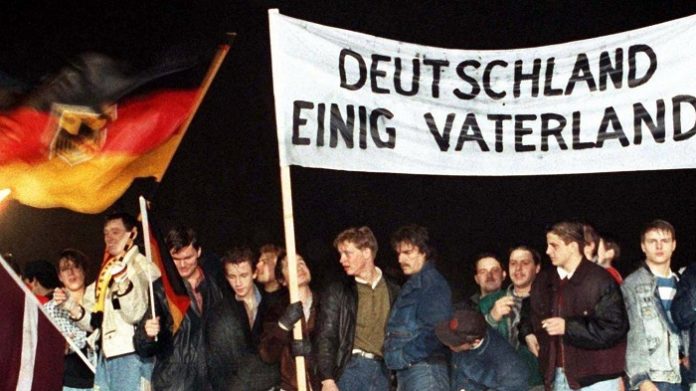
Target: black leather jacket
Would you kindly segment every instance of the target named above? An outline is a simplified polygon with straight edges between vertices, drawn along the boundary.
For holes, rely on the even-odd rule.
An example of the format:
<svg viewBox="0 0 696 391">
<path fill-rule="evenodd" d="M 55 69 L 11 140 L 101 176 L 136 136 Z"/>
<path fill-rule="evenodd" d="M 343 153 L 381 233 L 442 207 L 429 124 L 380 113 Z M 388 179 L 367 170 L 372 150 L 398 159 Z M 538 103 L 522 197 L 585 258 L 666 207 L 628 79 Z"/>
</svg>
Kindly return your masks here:
<svg viewBox="0 0 696 391">
<path fill-rule="evenodd" d="M 203 345 L 203 316 L 195 310 L 192 302 L 176 333 L 171 333 L 173 322 L 161 280 L 154 281 L 155 305 L 156 314 L 160 317 L 160 332 L 156 341 L 147 337 L 144 330 L 144 322 L 152 316 L 149 310 L 137 327 L 133 338 L 136 351 L 142 357 L 157 356 L 152 377 L 153 388 L 159 390 L 179 390 L 183 391 L 204 389 L 208 382 L 206 371 L 205 349 Z M 213 278 L 206 276 L 197 289 L 203 295 L 203 310 L 204 314 L 222 299 L 221 293 Z"/>
<path fill-rule="evenodd" d="M 316 340 L 317 364 L 318 377 L 322 381 L 328 379 L 338 380 L 350 358 L 354 340 L 358 297 L 355 279 L 345 277 L 328 285 L 321 295 L 321 307 L 319 315 L 319 329 Z M 390 305 L 394 303 L 400 288 L 383 274 L 388 289 Z"/>
</svg>

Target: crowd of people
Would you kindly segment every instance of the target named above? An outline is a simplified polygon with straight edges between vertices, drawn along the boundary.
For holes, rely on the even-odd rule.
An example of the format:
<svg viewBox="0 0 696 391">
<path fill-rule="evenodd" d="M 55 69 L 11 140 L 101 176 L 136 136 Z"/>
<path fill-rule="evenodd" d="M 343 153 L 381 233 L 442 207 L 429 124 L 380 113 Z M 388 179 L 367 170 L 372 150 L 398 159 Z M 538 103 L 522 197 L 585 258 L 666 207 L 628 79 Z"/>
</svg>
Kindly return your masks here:
<svg viewBox="0 0 696 391">
<path fill-rule="evenodd" d="M 392 234 L 390 242 L 406 280 L 401 287 L 375 264 L 379 244 L 369 227 L 351 227 L 338 234 L 333 243 L 344 274 L 318 290 L 313 287 L 311 264 L 298 254 L 296 261 L 299 300 L 291 303 L 288 288 L 290 262 L 282 246 L 264 244 L 257 253 L 246 247 L 234 248 L 220 258 L 204 254 L 195 230 L 183 226 L 170 229 L 163 242 L 185 287 L 189 302 L 184 314 L 177 314 L 160 269 L 147 261 L 136 244 L 138 222 L 126 213 L 109 214 L 103 227 L 106 256 L 94 283 L 85 284 L 89 260 L 79 249 L 62 250 L 55 265 L 43 260 L 27 264 L 22 276 L 64 333 L 97 367 L 94 375 L 72 348 L 66 347 L 64 389 L 133 390 L 298 390 L 295 357 L 304 356 L 306 388 L 316 391 L 529 390 L 696 390 L 696 371 L 690 371 L 690 357 L 696 358 L 696 343 L 688 343 L 696 334 L 696 268 L 689 267 L 678 275 L 670 266 L 676 246 L 676 231 L 668 221 L 656 220 L 645 225 L 638 240 L 645 257 L 642 266 L 623 279 L 611 262 L 621 254 L 616 240 L 581 222 L 561 221 L 547 229 L 546 238 L 550 267 L 543 268 L 540 253 L 526 244 L 512 247 L 505 259 L 488 252 L 473 259 L 478 292 L 465 302 L 453 303 L 450 285 L 437 269 L 427 228 L 408 224 Z M 294 339 L 292 329 L 300 321 L 303 339 Z"/>
</svg>

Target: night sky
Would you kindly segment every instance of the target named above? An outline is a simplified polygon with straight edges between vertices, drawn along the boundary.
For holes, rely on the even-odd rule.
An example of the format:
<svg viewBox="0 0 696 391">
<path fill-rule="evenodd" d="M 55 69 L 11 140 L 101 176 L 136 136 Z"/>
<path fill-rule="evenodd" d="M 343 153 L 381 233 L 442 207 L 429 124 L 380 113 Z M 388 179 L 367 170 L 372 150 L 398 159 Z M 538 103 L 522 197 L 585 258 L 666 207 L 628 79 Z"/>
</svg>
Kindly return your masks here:
<svg viewBox="0 0 696 391">
<path fill-rule="evenodd" d="M 696 2 L 597 2 L 590 6 L 583 2 L 469 1 L 427 2 L 399 5 L 389 1 L 286 1 L 203 1 L 147 2 L 23 1 L 4 10 L 0 18 L 0 70 L 28 84 L 35 84 L 80 52 L 97 51 L 125 60 L 137 67 L 152 62 L 158 49 L 173 44 L 211 45 L 228 30 L 238 35 L 212 87 L 158 189 L 154 200 L 164 228 L 182 223 L 197 228 L 205 249 L 219 254 L 236 245 L 245 244 L 255 247 L 266 242 L 283 243 L 282 213 L 268 33 L 267 8 L 279 8 L 283 14 L 331 26 L 419 44 L 466 49 L 501 49 L 539 46 L 604 35 L 642 27 L 696 13 Z M 673 264 L 684 266 L 696 257 L 695 175 L 693 170 L 525 177 L 448 177 L 348 172 L 292 167 L 295 221 L 298 249 L 311 262 L 316 276 L 335 273 L 338 265 L 332 242 L 335 235 L 347 226 L 368 225 L 375 231 L 381 247 L 377 263 L 389 270 L 397 268 L 394 252 L 388 246 L 389 235 L 401 225 L 413 222 L 427 226 L 438 249 L 438 267 L 448 278 L 457 297 L 474 291 L 470 262 L 478 252 L 493 251 L 503 254 L 515 243 L 524 242 L 545 251 L 545 226 L 563 218 L 582 218 L 617 237 L 622 245 L 622 260 L 616 267 L 626 274 L 640 260 L 639 233 L 642 223 L 661 217 L 676 225 L 678 244 Z M 11 252 L 21 263 L 40 258 L 54 260 L 63 247 L 81 248 L 97 262 L 103 250 L 101 235 L 102 215 L 81 215 L 61 209 L 33 209 L 11 201 L 0 208 L 0 252 Z M 137 189 L 130 190 L 118 206 L 135 213 Z"/>
</svg>

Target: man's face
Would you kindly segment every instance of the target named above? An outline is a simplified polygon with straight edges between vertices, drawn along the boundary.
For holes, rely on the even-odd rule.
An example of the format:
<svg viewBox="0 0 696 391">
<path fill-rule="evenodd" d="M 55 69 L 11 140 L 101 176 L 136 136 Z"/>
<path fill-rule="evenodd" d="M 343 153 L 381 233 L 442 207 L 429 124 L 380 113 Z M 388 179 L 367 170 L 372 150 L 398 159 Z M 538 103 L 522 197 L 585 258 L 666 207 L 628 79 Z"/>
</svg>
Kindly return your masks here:
<svg viewBox="0 0 696 391">
<path fill-rule="evenodd" d="M 198 267 L 198 259 L 201 253 L 201 249 L 196 250 L 191 244 L 177 251 L 171 249 L 170 253 L 180 276 L 184 279 L 187 280 L 194 275 Z"/>
<path fill-rule="evenodd" d="M 506 274 L 498 260 L 492 257 L 485 257 L 478 260 L 476 268 L 475 282 L 479 285 L 482 296 L 498 291 L 501 287 Z"/>
<path fill-rule="evenodd" d="M 580 256 L 580 251 L 576 242 L 570 242 L 567 244 L 556 234 L 549 232 L 547 235 L 547 249 L 546 253 L 550 258 L 553 265 L 558 267 L 562 267 L 568 266 L 574 257 Z"/>
<path fill-rule="evenodd" d="M 311 274 L 309 269 L 304 260 L 301 256 L 297 255 L 296 258 L 297 268 L 298 286 L 304 286 L 308 285 L 311 281 Z M 286 286 L 289 279 L 289 273 L 287 257 L 282 259 L 282 272 Z"/>
<path fill-rule="evenodd" d="M 128 242 L 131 232 L 135 233 L 136 229 L 135 226 L 131 231 L 127 230 L 122 220 L 120 219 L 116 219 L 106 222 L 103 230 L 106 249 L 107 253 L 114 257 L 122 254 Z"/>
<path fill-rule="evenodd" d="M 372 251 L 367 247 L 363 249 L 357 248 L 353 242 L 345 241 L 346 242 L 339 243 L 337 247 L 340 255 L 340 263 L 345 272 L 348 276 L 356 276 L 367 270 L 373 265 L 374 265 Z"/>
<path fill-rule="evenodd" d="M 646 257 L 646 262 L 650 265 L 659 265 L 670 264 L 672 255 L 676 247 L 676 239 L 674 239 L 669 231 L 659 230 L 651 230 L 646 233 L 640 246 Z"/>
<path fill-rule="evenodd" d="M 85 287 L 85 274 L 83 269 L 77 266 L 73 260 L 65 258 L 59 260 L 58 276 L 59 280 L 68 291 L 79 291 Z"/>
<path fill-rule="evenodd" d="M 426 261 L 425 253 L 421 251 L 419 247 L 409 242 L 399 242 L 396 246 L 395 250 L 398 256 L 398 261 L 401 268 L 405 275 L 412 275 L 421 271 Z"/>
<path fill-rule="evenodd" d="M 259 258 L 256 267 L 257 274 L 256 279 L 260 284 L 266 284 L 271 282 L 276 281 L 275 270 L 277 253 L 272 251 L 268 251 L 262 253 Z"/>
<path fill-rule="evenodd" d="M 509 275 L 514 287 L 521 288 L 530 287 L 540 269 L 540 265 L 536 265 L 530 251 L 522 249 L 516 249 L 510 254 L 509 263 Z"/>
<path fill-rule="evenodd" d="M 253 295 L 253 283 L 256 273 L 252 271 L 252 267 L 250 262 L 243 262 L 238 264 L 228 263 L 225 264 L 225 277 L 237 296 L 243 299 Z"/>
</svg>

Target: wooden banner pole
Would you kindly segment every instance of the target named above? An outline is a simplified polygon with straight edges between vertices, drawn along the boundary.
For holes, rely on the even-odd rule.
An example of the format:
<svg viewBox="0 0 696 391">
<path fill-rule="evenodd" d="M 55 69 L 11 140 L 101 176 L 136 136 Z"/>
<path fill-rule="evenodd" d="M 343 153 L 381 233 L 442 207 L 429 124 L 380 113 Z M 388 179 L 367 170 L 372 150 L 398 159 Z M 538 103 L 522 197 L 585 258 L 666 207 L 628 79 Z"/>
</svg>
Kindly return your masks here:
<svg viewBox="0 0 696 391">
<path fill-rule="evenodd" d="M 294 223 L 291 187 L 290 166 L 281 166 L 281 179 L 282 201 L 285 236 L 285 242 L 287 255 L 288 273 L 288 286 L 290 297 L 290 302 L 293 303 L 300 300 L 299 295 L 296 254 Z M 297 381 L 298 391 L 307 391 L 305 361 L 303 356 L 295 357 L 296 363 Z M 302 322 L 297 322 L 293 330 L 293 337 L 296 341 L 302 339 Z"/>
</svg>

